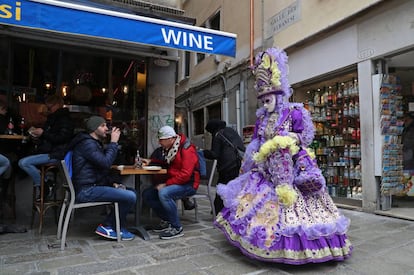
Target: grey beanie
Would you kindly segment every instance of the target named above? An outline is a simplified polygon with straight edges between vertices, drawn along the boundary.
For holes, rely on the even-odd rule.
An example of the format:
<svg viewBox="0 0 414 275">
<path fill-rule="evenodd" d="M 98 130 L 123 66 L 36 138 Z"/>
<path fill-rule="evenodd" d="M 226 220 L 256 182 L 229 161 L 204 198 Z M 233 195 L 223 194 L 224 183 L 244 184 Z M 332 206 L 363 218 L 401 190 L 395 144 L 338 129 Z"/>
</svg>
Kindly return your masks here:
<svg viewBox="0 0 414 275">
<path fill-rule="evenodd" d="M 104 118 L 99 116 L 91 116 L 90 118 L 86 120 L 86 129 L 89 133 L 93 132 L 102 124 L 106 122 Z"/>
</svg>

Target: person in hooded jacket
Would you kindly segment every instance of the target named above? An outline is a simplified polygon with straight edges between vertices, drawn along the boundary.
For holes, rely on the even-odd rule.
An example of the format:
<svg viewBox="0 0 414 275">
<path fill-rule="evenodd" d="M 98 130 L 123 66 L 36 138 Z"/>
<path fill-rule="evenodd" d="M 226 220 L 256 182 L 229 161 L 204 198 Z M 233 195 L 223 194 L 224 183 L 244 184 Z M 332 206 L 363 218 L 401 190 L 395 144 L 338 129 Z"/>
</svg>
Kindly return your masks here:
<svg viewBox="0 0 414 275">
<path fill-rule="evenodd" d="M 37 187 L 37 192 L 39 195 L 41 178 L 38 166 L 51 163 L 55 163 L 64 158 L 67 145 L 73 136 L 74 130 L 74 125 L 70 115 L 69 109 L 63 107 L 64 105 L 63 99 L 57 95 L 52 95 L 46 98 L 45 103 L 49 114 L 43 127 L 39 128 L 31 128 L 29 132 L 32 138 L 36 140 L 36 144 L 35 154 L 22 158 L 18 162 L 19 167 L 29 175 L 33 180 L 34 187 Z"/>
<path fill-rule="evenodd" d="M 128 232 L 125 226 L 127 213 L 134 207 L 136 200 L 136 195 L 134 191 L 126 189 L 121 180 L 119 174 L 111 173 L 111 167 L 118 154 L 118 142 L 120 135 L 120 129 L 113 126 L 110 136 L 110 142 L 104 146 L 103 141 L 106 137 L 108 130 L 105 119 L 99 116 L 91 116 L 86 122 L 86 128 L 87 132 L 81 132 L 76 135 L 67 148 L 73 152 L 72 157 L 72 181 L 74 185 L 77 202 L 94 202 L 105 201 L 118 202 L 121 227 L 121 240 L 131 240 L 135 237 L 132 233 Z M 107 216 L 103 223 L 98 226 L 95 233 L 103 237 L 110 239 L 117 239 L 115 227 L 115 216 L 112 210 Z"/>
<path fill-rule="evenodd" d="M 241 164 L 241 160 L 238 157 L 236 148 L 243 151 L 245 150 L 243 142 L 239 134 L 231 127 L 226 127 L 226 122 L 218 119 L 210 119 L 205 128 L 208 132 L 212 134 L 212 141 L 211 150 L 204 150 L 203 152 L 205 157 L 209 159 L 217 159 L 217 167 L 219 176 L 218 183 L 226 184 L 231 180 L 238 176 Z M 214 202 L 216 213 L 220 212 L 223 207 L 223 201 L 217 193 Z"/>
</svg>

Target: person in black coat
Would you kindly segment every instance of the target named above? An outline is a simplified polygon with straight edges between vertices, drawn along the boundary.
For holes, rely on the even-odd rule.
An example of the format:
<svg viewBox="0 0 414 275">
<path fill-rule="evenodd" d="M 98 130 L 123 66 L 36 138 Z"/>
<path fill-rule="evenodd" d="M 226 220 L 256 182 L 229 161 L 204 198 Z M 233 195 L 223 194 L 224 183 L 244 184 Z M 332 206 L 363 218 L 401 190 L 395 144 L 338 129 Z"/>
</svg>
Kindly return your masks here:
<svg viewBox="0 0 414 275">
<path fill-rule="evenodd" d="M 226 127 L 226 122 L 218 119 L 210 119 L 205 128 L 208 132 L 212 134 L 212 143 L 211 150 L 204 150 L 203 152 L 205 157 L 209 159 L 217 159 L 217 168 L 219 176 L 218 183 L 226 184 L 227 183 L 238 176 L 241 164 L 241 161 L 237 155 L 238 153 L 236 148 L 244 152 L 245 148 L 243 142 L 239 134 L 231 127 Z M 217 194 L 214 203 L 216 212 L 218 214 L 223 207 L 223 202 Z"/>
<path fill-rule="evenodd" d="M 62 98 L 57 95 L 52 95 L 46 98 L 45 104 L 49 112 L 46 122 L 42 128 L 30 128 L 29 132 L 36 145 L 32 155 L 20 159 L 18 163 L 19 167 L 29 175 L 33 180 L 34 186 L 39 187 L 41 179 L 38 167 L 40 165 L 57 162 L 63 158 L 67 148 L 66 147 L 70 140 L 72 139 L 74 131 L 74 125 L 68 109 L 63 107 L 64 103 Z"/>
</svg>

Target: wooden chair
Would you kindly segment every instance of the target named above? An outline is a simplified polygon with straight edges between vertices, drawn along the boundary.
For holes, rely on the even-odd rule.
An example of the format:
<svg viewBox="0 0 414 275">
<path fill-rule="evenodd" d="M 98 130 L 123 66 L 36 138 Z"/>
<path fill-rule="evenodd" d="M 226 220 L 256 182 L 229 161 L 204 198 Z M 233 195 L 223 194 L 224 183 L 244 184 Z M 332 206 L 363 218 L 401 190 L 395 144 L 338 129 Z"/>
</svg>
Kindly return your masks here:
<svg viewBox="0 0 414 275">
<path fill-rule="evenodd" d="M 90 207 L 100 206 L 105 205 L 114 205 L 116 226 L 117 242 L 121 241 L 119 210 L 118 203 L 116 202 L 98 202 L 76 203 L 75 200 L 75 192 L 73 184 L 65 160 L 61 160 L 61 169 L 63 173 L 64 178 L 65 198 L 63 202 L 59 218 L 57 234 L 57 239 L 61 241 L 61 252 L 65 249 L 66 240 L 69 223 L 72 214 L 75 209 Z"/>
</svg>

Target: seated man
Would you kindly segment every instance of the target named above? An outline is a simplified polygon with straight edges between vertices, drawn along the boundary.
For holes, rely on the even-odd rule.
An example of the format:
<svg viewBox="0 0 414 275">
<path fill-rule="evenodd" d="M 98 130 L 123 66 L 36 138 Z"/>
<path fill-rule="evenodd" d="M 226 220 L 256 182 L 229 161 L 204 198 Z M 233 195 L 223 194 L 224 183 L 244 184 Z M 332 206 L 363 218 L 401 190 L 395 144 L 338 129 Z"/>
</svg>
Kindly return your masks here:
<svg viewBox="0 0 414 275">
<path fill-rule="evenodd" d="M 52 95 L 47 97 L 45 103 L 49 113 L 45 125 L 41 128 L 30 128 L 29 133 L 36 143 L 36 147 L 35 154 L 25 157 L 19 160 L 18 164 L 33 180 L 34 186 L 37 187 L 37 193 L 39 197 L 40 187 L 41 176 L 38 167 L 40 165 L 58 162 L 59 160 L 63 159 L 66 149 L 67 144 L 73 136 L 74 129 L 74 125 L 70 116 L 69 108 L 63 108 L 64 104 L 63 99 L 57 95 Z"/>
<path fill-rule="evenodd" d="M 120 179 L 111 174 L 111 167 L 117 156 L 118 150 L 118 142 L 120 135 L 120 129 L 114 127 L 111 133 L 110 143 L 105 145 L 102 142 L 106 137 L 108 129 L 104 118 L 97 116 L 92 116 L 86 122 L 86 127 L 87 133 L 83 132 L 76 135 L 69 145 L 69 150 L 73 151 L 72 160 L 72 179 L 75 189 L 77 202 L 94 202 L 105 201 L 118 202 L 121 227 L 121 240 L 132 240 L 135 236 L 126 230 L 126 217 L 128 213 L 134 206 L 136 202 L 136 195 L 134 191 L 128 190 L 122 185 Z M 117 235 L 115 229 L 115 216 L 113 210 L 106 218 L 103 224 L 99 225 L 95 232 L 99 235 L 111 239 L 117 239 Z"/>
<path fill-rule="evenodd" d="M 6 198 L 7 197 L 8 181 L 10 177 L 11 171 L 11 164 L 8 158 L 0 153 L 0 204 L 1 202 L 0 209 L 0 217 L 2 217 L 3 211 L 3 205 L 2 205 Z"/>
<path fill-rule="evenodd" d="M 2 154 L 0 154 L 0 176 L 3 178 L 8 179 L 10 176 L 11 168 L 11 164 L 8 158 Z"/>
<path fill-rule="evenodd" d="M 152 208 L 161 219 L 160 225 L 152 230 L 161 234 L 158 236 L 162 239 L 170 239 L 183 236 L 183 229 L 177 211 L 176 200 L 195 194 L 200 182 L 200 175 L 198 169 L 198 158 L 195 146 L 188 141 L 186 137 L 182 134 L 177 135 L 173 128 L 169 126 L 164 126 L 159 130 L 158 135 L 159 142 L 163 149 L 163 153 L 165 158 L 165 162 L 158 159 L 143 159 L 144 166 L 150 163 L 163 165 L 166 162 L 168 166 L 167 178 L 165 182 L 159 183 L 145 190 L 142 195 L 144 202 Z"/>
</svg>

